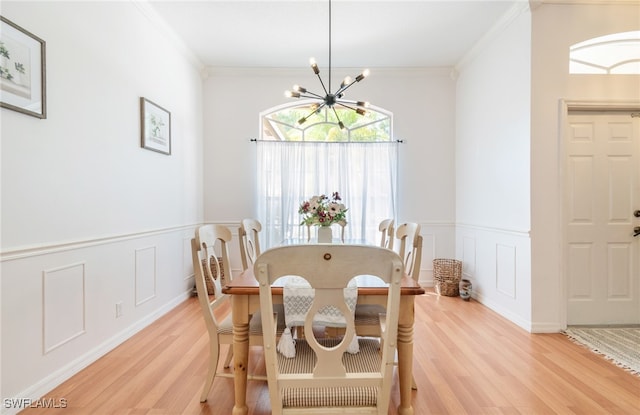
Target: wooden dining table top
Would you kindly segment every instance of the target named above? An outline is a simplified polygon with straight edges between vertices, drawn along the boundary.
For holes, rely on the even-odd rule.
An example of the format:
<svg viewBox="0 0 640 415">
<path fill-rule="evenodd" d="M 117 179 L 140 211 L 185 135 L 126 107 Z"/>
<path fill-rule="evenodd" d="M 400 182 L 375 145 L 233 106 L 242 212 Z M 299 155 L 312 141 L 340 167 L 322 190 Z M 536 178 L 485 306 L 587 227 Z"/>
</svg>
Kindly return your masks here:
<svg viewBox="0 0 640 415">
<path fill-rule="evenodd" d="M 222 288 L 222 292 L 226 294 L 237 295 L 259 295 L 259 284 L 255 277 L 253 269 L 250 267 L 239 275 L 235 277 Z M 378 278 L 370 275 L 361 275 L 356 277 L 357 286 L 359 295 L 388 295 L 388 285 Z M 420 295 L 425 293 L 425 289 L 418 284 L 414 279 L 409 276 L 404 276 L 401 281 L 401 295 Z M 282 295 L 284 284 L 287 278 L 281 278 L 272 285 L 272 293 L 278 295 Z"/>
</svg>

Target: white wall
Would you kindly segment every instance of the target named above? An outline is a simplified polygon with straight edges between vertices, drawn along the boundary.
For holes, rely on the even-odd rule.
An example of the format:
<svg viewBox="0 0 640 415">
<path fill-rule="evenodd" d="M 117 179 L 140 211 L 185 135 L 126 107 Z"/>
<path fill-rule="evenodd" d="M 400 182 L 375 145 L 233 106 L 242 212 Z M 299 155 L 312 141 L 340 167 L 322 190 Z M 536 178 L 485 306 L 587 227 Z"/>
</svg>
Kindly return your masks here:
<svg viewBox="0 0 640 415">
<path fill-rule="evenodd" d="M 197 67 L 157 30 L 133 2 L 2 2 L 2 15 L 47 40 L 48 119 L 40 120 L 2 108 L 1 311 L 1 397 L 36 398 L 182 300 L 192 283 L 188 244 L 194 225 L 206 221 L 234 226 L 241 218 L 253 215 L 254 147 L 248 139 L 258 137 L 258 112 L 286 101 L 281 92 L 295 83 L 318 87 L 310 70 L 266 69 L 212 69 L 203 87 Z M 395 137 L 402 139 L 399 220 L 421 222 L 425 239 L 422 267 L 424 282 L 430 282 L 431 258 L 455 256 L 465 261 L 465 275 L 474 281 L 476 297 L 523 327 L 533 331 L 557 331 L 561 326 L 565 299 L 562 294 L 558 132 L 560 100 L 639 100 L 638 76 L 571 77 L 566 74 L 568 45 L 601 34 L 637 29 L 638 5 L 543 5 L 530 13 L 518 15 L 473 59 L 461 66 L 457 87 L 448 69 L 372 69 L 372 77 L 348 90 L 351 98 L 366 99 L 395 113 Z M 146 97 L 172 111 L 173 156 L 165 156 L 139 148 L 139 96 Z M 359 71 L 335 69 L 334 81 Z M 115 303 L 123 301 L 123 317 L 115 318 Z"/>
<path fill-rule="evenodd" d="M 449 69 L 381 69 L 371 68 L 371 76 L 347 90 L 347 98 L 367 101 L 393 112 L 395 138 L 406 141 L 400 147 L 399 195 L 398 220 L 420 222 L 425 240 L 422 267 L 424 284 L 430 284 L 431 260 L 434 256 L 449 257 L 454 256 L 455 185 L 454 156 L 455 82 Z M 212 68 L 204 85 L 205 105 L 205 164 L 204 168 L 205 206 L 205 222 L 236 223 L 245 217 L 255 217 L 255 146 L 249 139 L 259 137 L 259 113 L 278 105 L 289 102 L 282 93 L 296 83 L 316 92 L 322 88 L 310 68 L 302 70 L 269 68 L 253 69 Z M 336 87 L 346 74 L 355 77 L 362 69 L 335 68 L 331 78 Z M 328 81 L 327 69 L 320 67 L 323 80 Z"/>
<path fill-rule="evenodd" d="M 3 2 L 1 15 L 46 40 L 47 99 L 48 115 L 45 121 L 2 108 L 1 219 L 2 366 L 1 397 L 36 398 L 185 298 L 192 284 L 189 245 L 194 225 L 202 222 L 202 82 L 197 65 L 157 28 L 134 2 Z M 141 149 L 139 98 L 143 96 L 170 110 L 172 119 L 172 156 Z M 123 316 L 116 318 L 116 302 L 122 302 Z M 16 408 L 2 408 L 12 413 Z"/>
<path fill-rule="evenodd" d="M 531 319 L 529 223 L 530 139 L 530 14 L 526 8 L 519 6 L 504 20 L 497 24 L 490 36 L 479 44 L 474 56 L 458 68 L 460 73 L 457 85 L 456 130 L 456 256 L 463 261 L 463 277 L 472 280 L 474 297 L 524 328 L 530 329 Z"/>
<path fill-rule="evenodd" d="M 635 30 L 639 28 L 640 5 L 636 4 L 581 5 L 543 4 L 532 12 L 532 62 L 531 165 L 531 200 L 532 298 L 532 319 L 535 331 L 556 331 L 566 326 L 566 296 L 562 271 L 562 200 L 560 171 L 561 115 L 560 111 L 562 100 L 605 102 L 610 101 L 640 101 L 640 75 L 614 75 L 608 76 L 568 75 L 568 66 L 569 47 L 575 43 L 606 34 Z"/>
<path fill-rule="evenodd" d="M 197 71 L 154 27 L 133 4 L 126 2 L 9 2 L 3 4 L 3 16 L 32 31 L 47 42 L 48 118 L 42 121 L 12 111 L 2 110 L 3 160 L 2 250 L 41 244 L 152 230 L 195 221 L 201 215 L 198 148 L 202 132 L 201 109 L 202 86 Z M 172 116 L 172 157 L 139 148 L 139 99 L 142 95 L 169 110 Z"/>
</svg>

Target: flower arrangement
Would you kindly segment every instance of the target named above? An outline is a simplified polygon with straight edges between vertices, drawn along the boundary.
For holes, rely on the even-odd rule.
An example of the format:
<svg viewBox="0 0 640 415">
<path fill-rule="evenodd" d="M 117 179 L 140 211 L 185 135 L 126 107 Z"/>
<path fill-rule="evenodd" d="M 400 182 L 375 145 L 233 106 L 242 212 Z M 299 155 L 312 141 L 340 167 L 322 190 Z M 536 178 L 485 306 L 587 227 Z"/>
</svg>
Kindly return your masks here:
<svg viewBox="0 0 640 415">
<path fill-rule="evenodd" d="M 341 203 L 341 198 L 338 192 L 334 192 L 331 197 L 324 195 L 317 195 L 306 201 L 301 204 L 298 211 L 303 217 L 301 225 L 330 226 L 336 222 L 346 226 L 346 213 L 348 209 Z"/>
</svg>

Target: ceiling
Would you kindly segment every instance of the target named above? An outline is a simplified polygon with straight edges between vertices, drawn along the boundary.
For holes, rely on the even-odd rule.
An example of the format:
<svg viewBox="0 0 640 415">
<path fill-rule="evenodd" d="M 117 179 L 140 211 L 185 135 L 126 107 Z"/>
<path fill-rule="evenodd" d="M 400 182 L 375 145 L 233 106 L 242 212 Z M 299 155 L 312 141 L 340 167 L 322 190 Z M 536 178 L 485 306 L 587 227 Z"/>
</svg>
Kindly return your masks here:
<svg viewBox="0 0 640 415">
<path fill-rule="evenodd" d="M 438 1 L 430 0 L 332 0 L 331 64 L 335 67 L 446 67 L 455 65 L 492 26 L 516 3 L 525 0 L 442 0 Z M 172 0 L 147 0 L 144 4 L 162 25 L 168 25 L 203 65 L 218 67 L 272 67 L 295 68 L 308 66 L 309 58 L 313 55 L 321 67 L 327 67 L 329 58 L 329 0 L 253 0 L 210 0 L 204 1 Z"/>
</svg>

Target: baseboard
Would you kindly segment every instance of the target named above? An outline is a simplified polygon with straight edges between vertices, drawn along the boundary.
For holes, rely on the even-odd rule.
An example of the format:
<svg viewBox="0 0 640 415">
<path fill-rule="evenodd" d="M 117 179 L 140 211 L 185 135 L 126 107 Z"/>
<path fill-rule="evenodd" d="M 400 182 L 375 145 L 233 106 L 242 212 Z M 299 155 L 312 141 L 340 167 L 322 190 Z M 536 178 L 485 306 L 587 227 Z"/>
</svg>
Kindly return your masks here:
<svg viewBox="0 0 640 415">
<path fill-rule="evenodd" d="M 15 404 L 16 408 L 10 403 L 21 403 L 24 405 L 29 405 L 29 398 L 32 402 L 42 397 L 67 380 L 145 328 L 186 300 L 191 297 L 191 289 L 173 299 L 151 314 L 146 316 L 109 339 L 63 367 L 23 391 L 14 397 L 4 398 L 1 415 L 14 415 L 25 408 Z"/>
<path fill-rule="evenodd" d="M 508 320 L 521 328 L 529 332 L 532 332 L 532 326 L 531 321 L 524 320 L 519 316 L 515 314 L 510 310 L 505 308 L 498 304 L 494 302 L 487 300 L 487 298 L 476 292 L 472 292 L 472 298 L 498 314 L 502 317 Z"/>
</svg>

